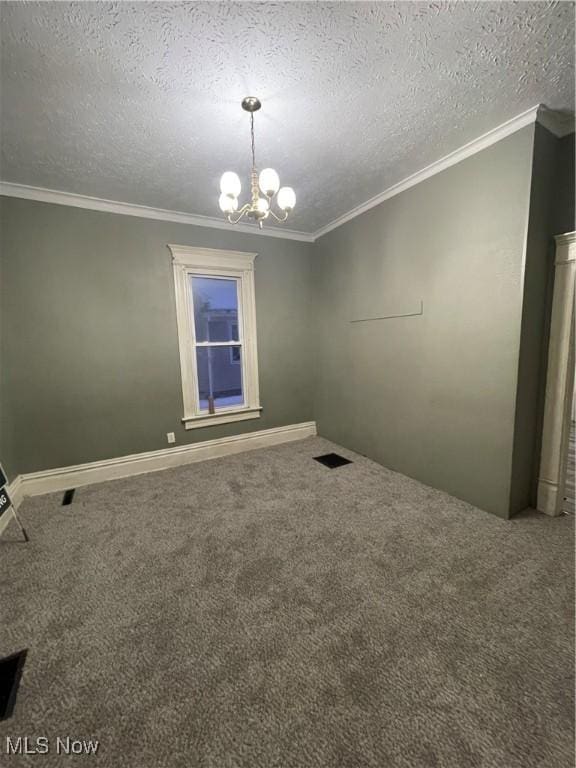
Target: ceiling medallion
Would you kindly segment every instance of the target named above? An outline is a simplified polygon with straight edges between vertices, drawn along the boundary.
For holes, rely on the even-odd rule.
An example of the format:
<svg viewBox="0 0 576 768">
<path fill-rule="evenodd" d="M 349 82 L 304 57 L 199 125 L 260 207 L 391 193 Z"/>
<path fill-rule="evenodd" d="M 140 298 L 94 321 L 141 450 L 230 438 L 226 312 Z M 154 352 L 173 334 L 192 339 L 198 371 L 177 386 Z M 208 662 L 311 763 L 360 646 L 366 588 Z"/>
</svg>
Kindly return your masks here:
<svg viewBox="0 0 576 768">
<path fill-rule="evenodd" d="M 261 103 L 258 98 L 250 96 L 243 99 L 241 108 L 250 113 L 251 129 L 252 168 L 251 175 L 251 200 L 239 208 L 238 198 L 241 191 L 241 184 L 239 176 L 235 172 L 227 171 L 222 175 L 220 183 L 221 194 L 219 200 L 219 206 L 230 223 L 236 224 L 245 216 L 256 221 L 261 229 L 264 221 L 270 216 L 278 222 L 285 222 L 295 205 L 296 199 L 294 190 L 290 187 L 280 187 L 280 181 L 277 172 L 271 168 L 266 168 L 257 174 L 255 156 L 254 119 L 254 113 L 261 108 Z M 280 216 L 271 208 L 274 201 L 281 212 Z"/>
</svg>

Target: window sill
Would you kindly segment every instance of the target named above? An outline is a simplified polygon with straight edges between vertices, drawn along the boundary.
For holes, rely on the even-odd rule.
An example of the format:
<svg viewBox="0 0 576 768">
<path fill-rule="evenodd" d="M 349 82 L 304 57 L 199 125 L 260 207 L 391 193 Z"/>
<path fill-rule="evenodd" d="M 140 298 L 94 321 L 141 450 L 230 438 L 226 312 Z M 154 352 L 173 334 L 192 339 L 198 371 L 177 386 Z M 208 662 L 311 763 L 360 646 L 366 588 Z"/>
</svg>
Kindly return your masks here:
<svg viewBox="0 0 576 768">
<path fill-rule="evenodd" d="M 187 430 L 241 421 L 259 418 L 261 414 L 262 407 L 255 408 L 244 408 L 240 410 L 222 412 L 213 414 L 185 417 L 182 420 Z"/>
</svg>

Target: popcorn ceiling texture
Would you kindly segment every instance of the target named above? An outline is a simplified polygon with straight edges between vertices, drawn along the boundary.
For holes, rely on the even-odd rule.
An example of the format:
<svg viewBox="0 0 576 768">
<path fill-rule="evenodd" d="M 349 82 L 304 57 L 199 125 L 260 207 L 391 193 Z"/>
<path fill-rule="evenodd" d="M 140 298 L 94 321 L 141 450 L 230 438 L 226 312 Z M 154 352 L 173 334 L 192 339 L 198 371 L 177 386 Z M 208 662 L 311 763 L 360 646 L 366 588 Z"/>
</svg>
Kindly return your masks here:
<svg viewBox="0 0 576 768">
<path fill-rule="evenodd" d="M 566 2 L 258 3 L 2 3 L 2 180 L 211 216 L 217 215 L 218 180 L 224 169 L 236 169 L 246 180 L 249 169 L 249 123 L 238 102 L 247 94 L 257 94 L 265 103 L 256 120 L 257 157 L 260 167 L 271 164 L 298 193 L 298 205 L 289 227 L 311 232 L 467 142 L 540 102 L 555 110 L 574 110 L 574 4 Z"/>
</svg>

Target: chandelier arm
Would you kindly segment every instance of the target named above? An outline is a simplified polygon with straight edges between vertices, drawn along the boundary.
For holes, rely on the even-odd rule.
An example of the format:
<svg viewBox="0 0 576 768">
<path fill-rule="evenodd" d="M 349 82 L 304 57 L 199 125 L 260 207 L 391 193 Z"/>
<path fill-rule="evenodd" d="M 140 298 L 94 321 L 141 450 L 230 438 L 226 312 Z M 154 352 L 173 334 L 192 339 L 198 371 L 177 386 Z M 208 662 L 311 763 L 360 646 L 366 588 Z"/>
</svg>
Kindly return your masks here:
<svg viewBox="0 0 576 768">
<path fill-rule="evenodd" d="M 269 207 L 269 212 L 277 222 L 282 223 L 286 221 L 288 217 L 288 212 L 286 211 L 284 212 L 284 216 L 282 217 L 278 216 L 271 207 L 270 209 Z"/>
<path fill-rule="evenodd" d="M 239 222 L 241 218 L 245 215 L 250 208 L 250 204 L 247 203 L 240 209 L 236 212 L 237 215 L 235 219 L 231 214 L 227 214 L 227 218 L 230 223 L 235 224 Z"/>
</svg>

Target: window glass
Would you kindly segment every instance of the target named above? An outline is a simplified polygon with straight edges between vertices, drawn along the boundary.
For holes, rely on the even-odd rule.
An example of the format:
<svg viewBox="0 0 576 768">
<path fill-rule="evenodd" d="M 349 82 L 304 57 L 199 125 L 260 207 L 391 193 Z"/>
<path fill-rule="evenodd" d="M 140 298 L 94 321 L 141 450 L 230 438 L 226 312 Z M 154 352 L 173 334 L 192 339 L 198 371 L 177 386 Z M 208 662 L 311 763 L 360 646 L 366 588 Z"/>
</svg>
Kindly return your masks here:
<svg viewBox="0 0 576 768">
<path fill-rule="evenodd" d="M 216 409 L 235 407 L 244 405 L 241 358 L 241 346 L 204 346 L 196 348 L 200 410 L 213 413 Z"/>
<path fill-rule="evenodd" d="M 191 276 L 191 283 L 196 341 L 201 343 L 210 341 L 217 342 L 238 341 L 238 309 L 237 280 Z"/>
</svg>

